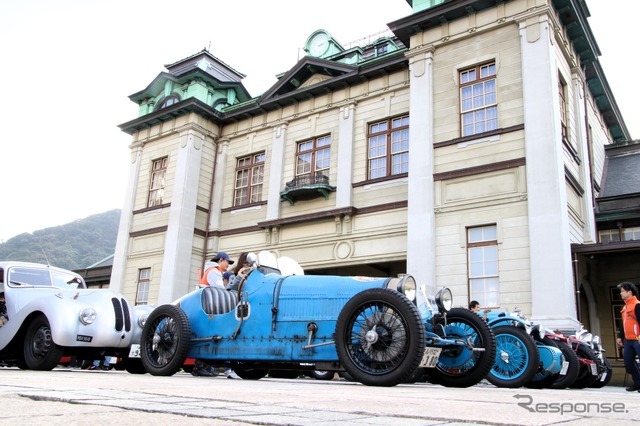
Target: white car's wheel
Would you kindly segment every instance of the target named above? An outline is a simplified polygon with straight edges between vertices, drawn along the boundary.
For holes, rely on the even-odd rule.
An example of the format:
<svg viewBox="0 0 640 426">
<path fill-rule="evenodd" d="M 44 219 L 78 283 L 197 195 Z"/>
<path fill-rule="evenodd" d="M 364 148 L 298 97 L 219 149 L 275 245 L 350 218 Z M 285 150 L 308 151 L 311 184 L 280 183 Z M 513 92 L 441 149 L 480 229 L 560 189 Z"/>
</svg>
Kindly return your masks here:
<svg viewBox="0 0 640 426">
<path fill-rule="evenodd" d="M 56 345 L 53 341 L 50 325 L 47 319 L 44 315 L 39 315 L 32 320 L 25 334 L 23 347 L 25 364 L 29 369 L 49 371 L 56 367 L 63 354 L 62 348 Z"/>
</svg>

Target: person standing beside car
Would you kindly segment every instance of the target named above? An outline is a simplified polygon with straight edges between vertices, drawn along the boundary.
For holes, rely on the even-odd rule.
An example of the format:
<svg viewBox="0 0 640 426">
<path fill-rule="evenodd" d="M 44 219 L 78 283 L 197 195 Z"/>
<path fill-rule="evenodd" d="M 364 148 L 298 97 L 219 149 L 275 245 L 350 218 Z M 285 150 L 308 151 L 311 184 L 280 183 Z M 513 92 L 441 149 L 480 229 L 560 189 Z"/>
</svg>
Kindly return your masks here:
<svg viewBox="0 0 640 426">
<path fill-rule="evenodd" d="M 625 304 L 621 311 L 622 321 L 622 327 L 619 331 L 617 342 L 619 346 L 623 346 L 623 357 L 625 366 L 627 371 L 632 377 L 633 381 L 633 385 L 626 388 L 626 391 L 640 391 L 640 370 L 635 360 L 636 356 L 640 357 L 640 302 L 637 297 L 637 287 L 632 282 L 620 282 L 617 287 L 620 291 L 620 295 Z"/>
</svg>

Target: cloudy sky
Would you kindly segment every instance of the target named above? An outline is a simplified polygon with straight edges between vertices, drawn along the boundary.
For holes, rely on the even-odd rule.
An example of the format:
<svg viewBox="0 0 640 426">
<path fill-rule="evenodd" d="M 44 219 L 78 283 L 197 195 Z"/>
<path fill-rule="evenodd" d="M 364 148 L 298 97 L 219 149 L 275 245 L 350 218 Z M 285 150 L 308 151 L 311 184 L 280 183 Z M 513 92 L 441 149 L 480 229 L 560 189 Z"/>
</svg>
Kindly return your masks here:
<svg viewBox="0 0 640 426">
<path fill-rule="evenodd" d="M 130 137 L 119 130 L 118 125 L 137 117 L 137 107 L 127 97 L 144 88 L 169 64 L 208 48 L 211 53 L 247 76 L 244 82 L 251 95 L 259 95 L 276 82 L 275 75 L 288 70 L 304 53 L 301 49 L 307 37 L 318 28 L 327 29 L 342 45 L 387 29 L 385 24 L 412 13 L 406 0 L 327 0 L 312 2 L 286 0 L 225 2 L 208 0 L 183 0 L 179 2 L 159 0 L 0 0 L 0 80 L 3 86 L 4 100 L 0 105 L 1 134 L 0 175 L 2 199 L 0 210 L 0 242 L 22 233 L 63 224 L 95 214 L 122 207 L 128 171 Z M 589 20 L 602 53 L 601 60 L 608 80 L 632 137 L 640 138 L 638 79 L 627 76 L 640 68 L 637 54 L 635 21 L 640 14 L 640 0 L 587 0 L 592 16 Z"/>
</svg>

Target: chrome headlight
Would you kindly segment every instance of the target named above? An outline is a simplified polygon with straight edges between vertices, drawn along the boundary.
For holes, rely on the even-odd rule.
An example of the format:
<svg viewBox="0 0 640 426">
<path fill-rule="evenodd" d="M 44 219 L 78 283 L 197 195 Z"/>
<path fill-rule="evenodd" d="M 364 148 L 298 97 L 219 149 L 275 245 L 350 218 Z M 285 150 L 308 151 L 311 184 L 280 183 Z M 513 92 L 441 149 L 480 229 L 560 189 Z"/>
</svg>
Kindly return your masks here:
<svg viewBox="0 0 640 426">
<path fill-rule="evenodd" d="M 406 274 L 400 274 L 397 278 L 393 278 L 388 282 L 387 288 L 393 289 L 405 295 L 412 303 L 416 303 L 417 287 L 416 282 L 413 276 Z"/>
<path fill-rule="evenodd" d="M 140 314 L 137 321 L 140 328 L 143 328 L 148 318 L 149 314 L 147 312 L 143 312 L 145 313 Z"/>
<path fill-rule="evenodd" d="M 440 312 L 448 311 L 452 308 L 453 304 L 453 298 L 451 290 L 445 287 L 436 294 L 435 299 L 437 305 Z"/>
<path fill-rule="evenodd" d="M 82 324 L 87 325 L 91 324 L 96 320 L 97 314 L 97 313 L 94 308 L 85 308 L 83 309 L 82 309 L 79 315 L 79 319 Z"/>
<path fill-rule="evenodd" d="M 536 333 L 537 333 L 537 335 L 540 340 L 544 339 L 545 335 L 545 330 L 543 326 L 539 324 L 535 324 L 534 326 L 533 324 L 532 331 Z"/>
<path fill-rule="evenodd" d="M 587 332 L 588 333 L 584 333 L 581 337 L 581 340 L 586 343 L 591 344 L 593 339 L 593 335 L 592 334 Z"/>
<path fill-rule="evenodd" d="M 513 309 L 513 314 L 514 312 L 515 316 L 521 319 L 526 320 L 526 318 L 522 310 L 518 307 L 517 307 Z"/>
</svg>

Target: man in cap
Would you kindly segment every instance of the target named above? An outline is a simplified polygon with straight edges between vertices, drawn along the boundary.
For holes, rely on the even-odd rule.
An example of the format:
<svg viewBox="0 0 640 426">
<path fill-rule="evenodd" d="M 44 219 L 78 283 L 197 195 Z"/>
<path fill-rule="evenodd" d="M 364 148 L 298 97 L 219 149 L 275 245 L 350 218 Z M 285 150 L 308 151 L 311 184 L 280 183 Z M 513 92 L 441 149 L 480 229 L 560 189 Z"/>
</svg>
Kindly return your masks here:
<svg viewBox="0 0 640 426">
<path fill-rule="evenodd" d="M 224 252 L 218 252 L 211 260 L 205 264 L 205 270 L 200 280 L 200 284 L 205 286 L 208 285 L 216 285 L 223 288 L 225 287 L 223 281 L 223 275 L 234 261 L 230 259 L 229 255 Z"/>
</svg>

